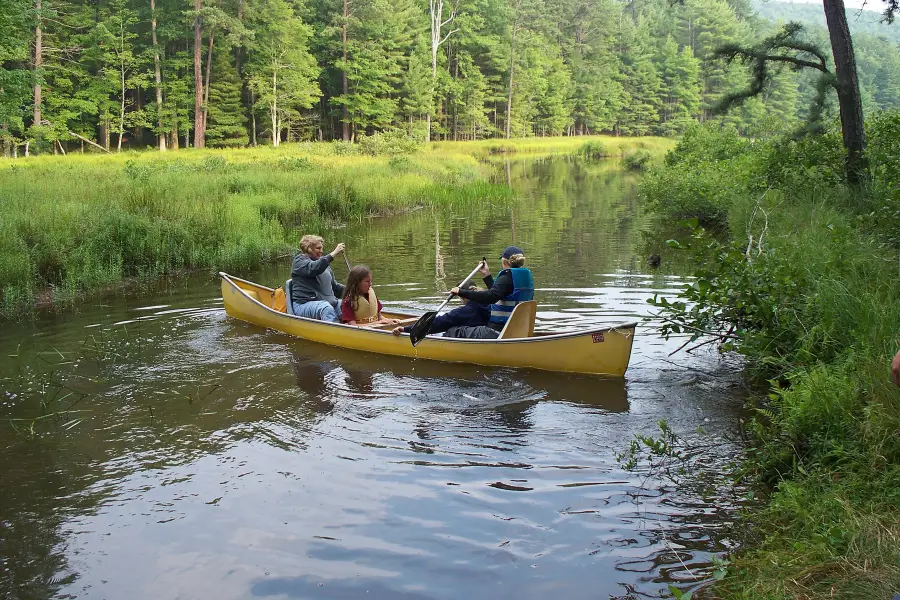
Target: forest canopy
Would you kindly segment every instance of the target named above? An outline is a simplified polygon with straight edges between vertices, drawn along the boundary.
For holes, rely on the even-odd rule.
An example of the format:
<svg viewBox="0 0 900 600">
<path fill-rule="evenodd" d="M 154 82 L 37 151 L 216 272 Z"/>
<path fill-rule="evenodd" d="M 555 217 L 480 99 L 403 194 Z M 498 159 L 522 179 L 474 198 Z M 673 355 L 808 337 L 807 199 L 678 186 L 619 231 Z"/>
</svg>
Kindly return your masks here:
<svg viewBox="0 0 900 600">
<path fill-rule="evenodd" d="M 746 0 L 631 0 L 331 0 L 0 0 L 0 134 L 7 155 L 28 142 L 32 152 L 91 144 L 106 148 L 209 146 L 228 147 L 301 140 L 353 140 L 376 131 L 399 130 L 419 139 L 466 139 L 602 133 L 621 135 L 680 135 L 691 122 L 721 119 L 746 136 L 797 124 L 805 118 L 815 92 L 813 80 L 786 68 L 772 78 L 765 92 L 725 116 L 717 116 L 711 111 L 724 95 L 747 85 L 747 69 L 715 58 L 715 50 L 726 44 L 749 45 L 778 29 L 780 16 L 775 2 L 757 10 Z M 867 112 L 900 107 L 900 54 L 896 37 L 879 36 L 885 24 L 859 29 L 851 20 L 864 108 Z M 810 40 L 828 49 L 827 30 L 814 24 L 807 31 Z M 786 4 L 782 21 L 797 18 L 794 12 L 817 9 Z"/>
</svg>

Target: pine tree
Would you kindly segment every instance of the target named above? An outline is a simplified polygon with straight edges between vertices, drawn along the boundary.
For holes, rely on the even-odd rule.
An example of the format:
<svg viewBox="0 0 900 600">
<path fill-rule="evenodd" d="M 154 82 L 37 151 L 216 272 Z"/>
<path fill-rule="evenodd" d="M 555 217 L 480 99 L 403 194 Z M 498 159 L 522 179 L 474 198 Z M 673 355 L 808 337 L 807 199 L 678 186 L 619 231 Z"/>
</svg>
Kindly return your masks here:
<svg viewBox="0 0 900 600">
<path fill-rule="evenodd" d="M 213 61 L 209 98 L 208 119 L 206 133 L 206 145 L 210 147 L 239 147 L 248 145 L 249 138 L 246 126 L 247 120 L 242 106 L 241 97 L 242 91 L 240 79 L 233 64 L 231 55 L 221 51 L 216 54 Z"/>
<path fill-rule="evenodd" d="M 663 46 L 658 56 L 663 91 L 660 124 L 658 130 L 661 135 L 675 135 L 684 131 L 694 120 L 699 110 L 700 102 L 699 62 L 695 59 L 689 45 L 679 49 L 674 39 L 670 35 Z"/>
<path fill-rule="evenodd" d="M 614 52 L 615 30 L 608 24 L 617 22 L 621 17 L 621 7 L 606 0 L 554 0 L 548 7 L 558 18 L 555 25 L 562 53 L 572 77 L 572 116 L 575 133 L 581 134 L 611 129 L 621 104 L 623 89 L 619 80 L 619 60 Z"/>
<path fill-rule="evenodd" d="M 627 99 L 620 112 L 616 131 L 626 135 L 647 135 L 659 121 L 659 111 L 661 103 L 662 83 L 650 56 L 646 25 L 640 19 L 636 26 L 623 28 L 620 50 L 622 61 L 623 87 Z"/>
</svg>

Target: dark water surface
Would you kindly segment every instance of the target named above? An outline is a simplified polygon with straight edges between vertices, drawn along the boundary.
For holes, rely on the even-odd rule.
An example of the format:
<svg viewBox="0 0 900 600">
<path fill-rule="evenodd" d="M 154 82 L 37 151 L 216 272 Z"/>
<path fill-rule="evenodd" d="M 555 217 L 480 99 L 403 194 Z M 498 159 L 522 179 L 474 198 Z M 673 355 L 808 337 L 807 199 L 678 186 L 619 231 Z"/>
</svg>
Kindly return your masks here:
<svg viewBox="0 0 900 600">
<path fill-rule="evenodd" d="M 404 360 L 317 346 L 226 318 L 216 280 L 201 275 L 134 297 L 109 299 L 29 324 L 3 324 L 0 345 L 0 598 L 108 598 L 439 599 L 660 597 L 671 582 L 686 590 L 708 576 L 711 558 L 727 549 L 721 526 L 731 518 L 735 500 L 723 491 L 672 485 L 642 472 L 625 472 L 614 457 L 636 433 L 653 433 L 660 418 L 687 435 L 703 426 L 707 465 L 714 470 L 740 451 L 732 442 L 742 402 L 729 365 L 710 354 L 668 356 L 681 342 L 660 340 L 649 324 L 640 327 L 625 381 Z M 514 162 L 498 171 L 523 193 L 518 204 L 436 214 L 427 211 L 370 221 L 327 233 L 327 243 L 346 241 L 351 261 L 368 263 L 385 305 L 420 310 L 431 306 L 485 255 L 495 268 L 499 252 L 511 241 L 524 248 L 536 277 L 539 330 L 632 320 L 649 314 L 646 297 L 681 286 L 683 269 L 665 259 L 660 271 L 646 268 L 640 233 L 647 223 L 634 194 L 635 180 L 612 167 L 558 160 Z M 260 272 L 234 274 L 273 286 L 288 275 L 289 258 Z M 67 409 L 62 416 L 33 419 Z"/>
</svg>

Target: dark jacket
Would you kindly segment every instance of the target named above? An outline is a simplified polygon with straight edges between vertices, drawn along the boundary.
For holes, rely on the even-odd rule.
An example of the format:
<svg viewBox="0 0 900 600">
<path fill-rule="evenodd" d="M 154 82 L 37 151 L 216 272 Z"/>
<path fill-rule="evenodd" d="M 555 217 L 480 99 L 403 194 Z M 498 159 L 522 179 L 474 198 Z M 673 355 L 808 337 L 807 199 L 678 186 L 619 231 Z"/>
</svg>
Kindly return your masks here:
<svg viewBox="0 0 900 600">
<path fill-rule="evenodd" d="M 486 276 L 483 280 L 488 289 L 486 290 L 471 290 L 461 289 L 458 296 L 480 304 L 488 305 L 488 319 L 490 316 L 490 310 L 489 305 L 503 299 L 512 294 L 515 289 L 513 283 L 512 276 L 508 270 L 504 270 L 495 281 L 491 275 Z M 484 324 L 498 330 L 502 329 L 502 324 L 486 322 Z"/>
<path fill-rule="evenodd" d="M 293 259 L 291 275 L 292 283 L 291 301 L 300 304 L 318 300 L 328 302 L 337 310 L 338 303 L 344 292 L 344 286 L 336 282 L 330 265 L 334 258 L 329 253 L 314 261 L 305 253 L 300 252 Z"/>
<path fill-rule="evenodd" d="M 429 334 L 442 333 L 455 326 L 479 326 L 487 324 L 490 316 L 490 310 L 488 306 L 479 304 L 474 302 L 469 302 L 435 318 L 429 330 Z M 403 331 L 409 333 L 412 326 L 405 326 Z"/>
</svg>

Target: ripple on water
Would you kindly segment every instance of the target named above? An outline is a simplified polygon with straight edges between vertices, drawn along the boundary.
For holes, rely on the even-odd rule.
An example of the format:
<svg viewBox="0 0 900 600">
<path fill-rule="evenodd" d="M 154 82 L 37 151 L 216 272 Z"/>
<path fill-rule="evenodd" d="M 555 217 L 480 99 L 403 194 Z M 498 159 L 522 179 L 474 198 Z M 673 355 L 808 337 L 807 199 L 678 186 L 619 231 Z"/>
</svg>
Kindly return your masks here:
<svg viewBox="0 0 900 600">
<path fill-rule="evenodd" d="M 741 399 L 726 384 L 730 366 L 702 350 L 686 360 L 668 356 L 683 340 L 662 341 L 644 321 L 638 330 L 627 381 L 395 359 L 310 344 L 226 318 L 215 282 L 200 277 L 137 299 L 123 298 L 34 325 L 4 325 L 3 353 L 41 351 L 32 379 L 79 389 L 78 406 L 91 410 L 77 427 L 48 429 L 35 439 L 8 438 L 0 446 L 4 493 L 0 500 L 0 569 L 15 573 L 20 595 L 98 598 L 219 597 L 425 599 L 661 596 L 670 582 L 688 588 L 709 572 L 712 558 L 731 544 L 722 529 L 737 501 L 725 491 L 675 486 L 646 472 L 623 472 L 615 456 L 636 433 L 654 433 L 657 420 L 666 418 L 677 432 L 693 432 L 699 423 L 714 434 L 702 466 L 716 470 L 738 450 L 727 438 Z M 467 273 L 481 256 L 496 256 L 513 230 L 540 279 L 538 329 L 548 331 L 608 325 L 650 316 L 649 295 L 669 294 L 689 281 L 675 271 L 642 272 L 636 208 L 622 197 L 623 185 L 582 188 L 586 173 L 557 172 L 575 199 L 532 193 L 542 210 L 481 215 L 464 213 L 445 218 L 422 210 L 406 217 L 343 230 L 354 258 L 374 266 L 387 306 L 424 311 L 435 307 L 458 273 Z M 283 282 L 288 263 L 241 276 L 264 283 Z M 39 400 L 1 407 L 3 418 L 39 414 Z M 0 370 L 3 386 L 16 378 L 14 358 Z M 560 167 L 555 163 L 537 167 L 542 186 Z M 46 363 L 54 348 L 75 367 Z"/>
</svg>

